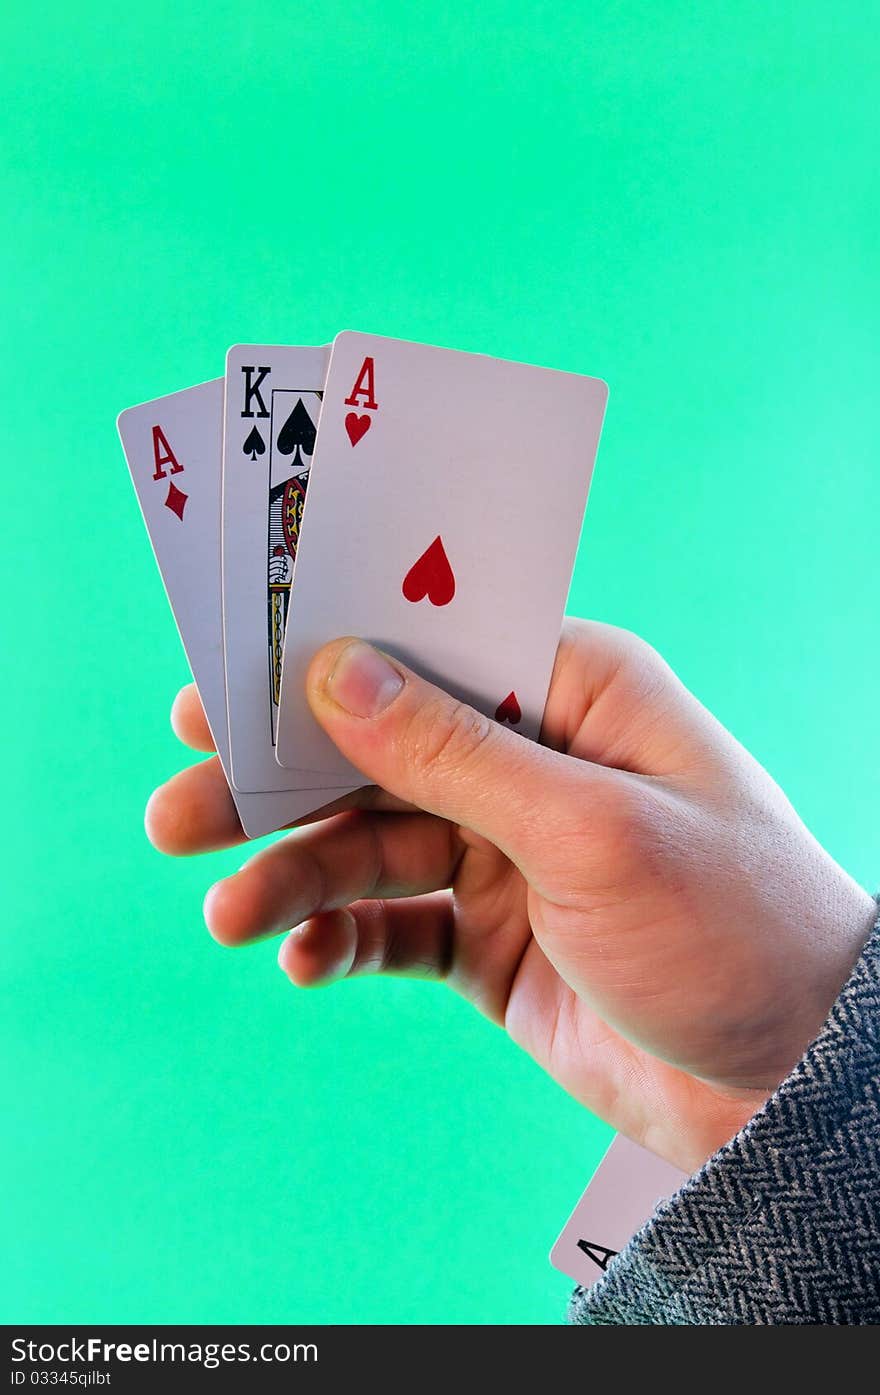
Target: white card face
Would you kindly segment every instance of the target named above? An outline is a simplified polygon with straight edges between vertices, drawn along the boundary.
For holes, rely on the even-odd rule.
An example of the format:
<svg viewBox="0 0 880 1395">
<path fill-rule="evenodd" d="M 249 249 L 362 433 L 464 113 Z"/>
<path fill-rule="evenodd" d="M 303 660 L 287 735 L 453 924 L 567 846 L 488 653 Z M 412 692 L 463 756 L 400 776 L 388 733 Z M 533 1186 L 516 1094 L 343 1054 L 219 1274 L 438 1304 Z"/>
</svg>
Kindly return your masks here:
<svg viewBox="0 0 880 1395">
<path fill-rule="evenodd" d="M 242 791 L 274 791 L 319 784 L 313 774 L 280 768 L 275 758 L 274 742 L 284 633 L 302 507 L 312 454 L 328 357 L 328 349 L 237 345 L 227 355 L 223 478 L 222 539 L 223 622 L 228 720 L 232 783 Z M 330 778 L 329 785 L 344 786 L 347 780 Z"/>
<path fill-rule="evenodd" d="M 220 558 L 220 480 L 223 383 L 222 378 L 122 411 L 117 427 L 161 574 L 223 768 L 229 779 L 229 759 L 221 617 Z M 265 794 L 243 794 L 231 789 L 243 827 L 252 838 L 271 832 L 339 796 L 340 790 L 313 789 Z M 315 785 L 313 775 L 304 782 Z"/>
<path fill-rule="evenodd" d="M 596 1172 L 552 1249 L 550 1259 L 552 1265 L 584 1288 L 590 1288 L 606 1270 L 610 1261 L 648 1220 L 659 1202 L 673 1195 L 687 1179 L 687 1174 L 621 1135 L 617 1135 L 606 1152 Z"/>
<path fill-rule="evenodd" d="M 374 642 L 474 706 L 533 739 L 539 732 L 605 407 L 608 387 L 598 379 L 365 334 L 344 332 L 334 340 L 295 575 L 293 618 L 286 641 L 276 755 L 283 764 L 357 778 L 312 717 L 303 693 L 306 670 L 315 651 L 328 640 L 352 633 Z"/>
</svg>

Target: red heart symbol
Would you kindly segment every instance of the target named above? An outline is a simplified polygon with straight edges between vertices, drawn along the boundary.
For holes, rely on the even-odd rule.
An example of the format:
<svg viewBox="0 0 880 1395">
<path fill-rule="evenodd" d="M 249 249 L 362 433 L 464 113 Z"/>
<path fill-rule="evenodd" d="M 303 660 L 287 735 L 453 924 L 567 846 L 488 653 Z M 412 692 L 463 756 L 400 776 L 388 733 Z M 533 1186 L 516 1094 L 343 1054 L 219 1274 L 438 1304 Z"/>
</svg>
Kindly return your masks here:
<svg viewBox="0 0 880 1395">
<path fill-rule="evenodd" d="M 407 573 L 402 584 L 403 595 L 410 602 L 418 602 L 426 596 L 434 606 L 444 606 L 451 601 L 455 593 L 455 578 L 439 534 Z"/>
<path fill-rule="evenodd" d="M 345 427 L 352 446 L 356 445 L 369 429 L 371 424 L 371 417 L 365 414 L 361 415 L 350 411 L 345 418 Z"/>
<path fill-rule="evenodd" d="M 511 691 L 498 706 L 495 712 L 495 720 L 499 722 L 509 721 L 512 726 L 521 722 L 522 714 L 520 706 L 516 696 L 515 691 Z"/>
</svg>

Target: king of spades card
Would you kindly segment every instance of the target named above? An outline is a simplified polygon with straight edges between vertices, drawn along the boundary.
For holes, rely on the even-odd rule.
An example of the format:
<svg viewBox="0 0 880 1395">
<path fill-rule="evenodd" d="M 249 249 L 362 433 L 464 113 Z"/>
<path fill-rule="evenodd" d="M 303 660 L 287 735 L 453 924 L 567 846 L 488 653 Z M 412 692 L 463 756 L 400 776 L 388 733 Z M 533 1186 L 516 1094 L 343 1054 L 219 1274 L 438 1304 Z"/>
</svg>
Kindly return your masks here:
<svg viewBox="0 0 880 1395">
<path fill-rule="evenodd" d="M 278 389 L 272 392 L 269 475 L 267 546 L 268 651 L 273 742 L 276 734 L 284 642 L 293 573 L 321 400 L 319 392 Z"/>
</svg>

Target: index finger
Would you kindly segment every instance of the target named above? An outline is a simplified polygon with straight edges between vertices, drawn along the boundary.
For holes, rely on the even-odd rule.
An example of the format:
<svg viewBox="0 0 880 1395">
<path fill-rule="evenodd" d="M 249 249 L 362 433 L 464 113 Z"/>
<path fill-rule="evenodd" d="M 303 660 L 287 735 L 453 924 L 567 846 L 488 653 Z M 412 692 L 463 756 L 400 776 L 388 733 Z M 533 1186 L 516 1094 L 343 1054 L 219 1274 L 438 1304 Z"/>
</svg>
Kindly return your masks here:
<svg viewBox="0 0 880 1395">
<path fill-rule="evenodd" d="M 158 850 L 173 856 L 186 856 L 225 849 L 247 842 L 219 759 L 215 757 L 181 770 L 155 791 L 148 802 L 145 818 L 147 836 Z M 317 822 L 333 814 L 356 808 L 390 812 L 406 812 L 410 807 L 374 786 L 368 786 L 336 799 L 296 822 L 301 825 Z"/>
</svg>

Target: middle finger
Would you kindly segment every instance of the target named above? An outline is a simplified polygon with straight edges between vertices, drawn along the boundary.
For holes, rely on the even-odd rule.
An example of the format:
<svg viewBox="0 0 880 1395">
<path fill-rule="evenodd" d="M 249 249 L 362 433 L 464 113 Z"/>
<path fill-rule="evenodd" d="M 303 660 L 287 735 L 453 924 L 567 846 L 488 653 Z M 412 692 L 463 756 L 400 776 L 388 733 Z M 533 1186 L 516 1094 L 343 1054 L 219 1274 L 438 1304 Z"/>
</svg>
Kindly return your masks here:
<svg viewBox="0 0 880 1395">
<path fill-rule="evenodd" d="M 322 912 L 339 908 L 361 899 L 421 895 L 450 885 L 461 850 L 454 828 L 444 821 L 423 813 L 382 814 L 355 812 L 340 815 L 301 829 L 258 853 L 236 874 L 210 888 L 205 901 L 205 918 L 213 937 L 225 945 L 238 945 L 286 930 Z"/>
</svg>

